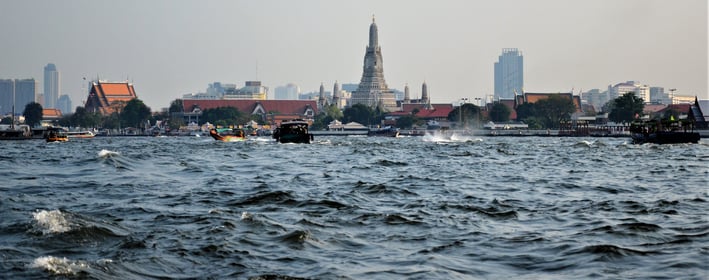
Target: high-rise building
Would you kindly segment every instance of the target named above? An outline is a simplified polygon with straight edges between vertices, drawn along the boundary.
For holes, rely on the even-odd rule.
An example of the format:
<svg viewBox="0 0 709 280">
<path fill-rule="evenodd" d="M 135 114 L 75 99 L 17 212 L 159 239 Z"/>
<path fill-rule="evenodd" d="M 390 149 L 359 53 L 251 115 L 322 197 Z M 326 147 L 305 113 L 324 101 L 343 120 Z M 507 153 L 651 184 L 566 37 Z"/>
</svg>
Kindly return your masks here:
<svg viewBox="0 0 709 280">
<path fill-rule="evenodd" d="M 650 101 L 651 103 L 662 104 L 671 104 L 671 99 L 669 95 L 670 94 L 665 93 L 664 88 L 662 87 L 650 87 Z"/>
<path fill-rule="evenodd" d="M 15 112 L 21 114 L 24 110 L 26 105 L 30 103 L 36 102 L 37 90 L 37 81 L 32 78 L 30 79 L 19 79 L 15 80 Z"/>
<path fill-rule="evenodd" d="M 13 109 L 14 94 L 15 88 L 14 80 L 10 79 L 0 79 L 0 117 L 11 114 Z"/>
<path fill-rule="evenodd" d="M 10 115 L 13 111 L 13 103 L 14 105 L 14 111 L 16 115 L 22 114 L 27 104 L 34 102 L 36 102 L 37 92 L 37 82 L 33 79 L 5 79 L 0 81 L 0 116 L 5 115 Z"/>
<path fill-rule="evenodd" d="M 60 74 L 54 64 L 50 63 L 44 67 L 44 101 L 43 108 L 56 108 L 56 103 L 58 99 L 61 88 L 60 81 Z"/>
<path fill-rule="evenodd" d="M 650 92 L 650 87 L 646 85 L 643 85 L 636 81 L 628 81 L 624 83 L 619 83 L 613 86 L 609 85 L 608 89 L 609 95 L 609 99 L 613 100 L 629 92 L 633 92 L 636 97 L 643 99 L 644 103 L 651 103 Z"/>
<path fill-rule="evenodd" d="M 57 102 L 57 109 L 59 109 L 62 113 L 63 114 L 70 114 L 72 111 L 72 103 L 70 98 L 69 95 L 64 94 L 60 96 Z"/>
<path fill-rule="evenodd" d="M 285 86 L 276 87 L 275 90 L 275 99 L 278 100 L 298 100 L 298 97 L 300 93 L 300 86 L 299 88 L 296 84 L 290 83 Z"/>
<path fill-rule="evenodd" d="M 502 50 L 502 55 L 499 56 L 498 61 L 494 63 L 494 99 L 513 99 L 518 94 L 523 94 L 523 57 L 520 51 L 515 48 L 506 48 Z"/>
<path fill-rule="evenodd" d="M 366 49 L 364 60 L 363 72 L 361 80 L 356 91 L 352 93 L 350 105 L 363 104 L 373 108 L 378 107 L 386 111 L 393 111 L 397 109 L 396 101 L 393 92 L 388 87 L 385 81 L 383 73 L 383 61 L 381 49 L 378 43 L 378 28 L 373 17 L 369 32 L 369 43 Z"/>
</svg>

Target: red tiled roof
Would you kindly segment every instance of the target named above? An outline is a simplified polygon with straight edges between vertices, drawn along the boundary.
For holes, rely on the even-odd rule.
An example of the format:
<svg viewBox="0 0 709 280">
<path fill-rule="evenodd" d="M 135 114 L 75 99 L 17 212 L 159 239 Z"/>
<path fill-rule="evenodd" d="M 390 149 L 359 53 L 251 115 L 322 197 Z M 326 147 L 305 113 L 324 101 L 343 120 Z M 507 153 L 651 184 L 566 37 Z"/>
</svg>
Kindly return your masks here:
<svg viewBox="0 0 709 280">
<path fill-rule="evenodd" d="M 654 113 L 662 110 L 666 108 L 668 106 L 664 104 L 646 104 L 643 109 L 643 113 Z"/>
<path fill-rule="evenodd" d="M 692 104 L 671 104 L 673 105 L 669 105 L 665 108 L 657 112 L 661 113 L 664 113 L 665 111 L 672 110 L 682 113 L 689 113 Z"/>
</svg>

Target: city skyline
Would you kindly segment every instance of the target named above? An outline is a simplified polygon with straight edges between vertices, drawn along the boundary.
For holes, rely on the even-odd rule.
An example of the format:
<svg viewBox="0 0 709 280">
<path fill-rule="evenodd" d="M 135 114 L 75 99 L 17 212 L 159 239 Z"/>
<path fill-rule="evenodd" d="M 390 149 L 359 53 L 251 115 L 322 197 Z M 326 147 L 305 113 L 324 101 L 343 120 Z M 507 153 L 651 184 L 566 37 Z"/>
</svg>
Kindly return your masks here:
<svg viewBox="0 0 709 280">
<path fill-rule="evenodd" d="M 10 1 L 3 4 L 10 13 L 0 19 L 0 30 L 8 37 L 0 47 L 0 79 L 41 79 L 43 66 L 53 62 L 61 71 L 61 95 L 68 93 L 76 105 L 83 104 L 88 94 L 87 80 L 99 78 L 111 81 L 132 80 L 138 97 L 155 111 L 169 106 L 169 102 L 187 93 L 199 92 L 214 81 L 242 84 L 250 80 L 259 80 L 269 87 L 269 98 L 273 98 L 276 87 L 294 83 L 306 92 L 316 90 L 322 82 L 330 89 L 336 80 L 342 84 L 357 83 L 362 75 L 362 53 L 368 42 L 366 30 L 374 13 L 379 30 L 379 44 L 384 51 L 385 74 L 390 88 L 398 89 L 427 82 L 432 102 L 453 102 L 462 98 L 471 99 L 494 93 L 494 64 L 503 48 L 517 48 L 524 52 L 524 90 L 543 92 L 563 92 L 605 88 L 609 85 L 631 80 L 654 86 L 677 89 L 677 95 L 694 95 L 707 100 L 707 2 L 702 0 L 662 1 L 620 0 L 580 1 L 545 0 L 535 1 L 445 1 L 441 2 L 379 1 L 348 2 L 332 1 L 130 1 L 114 2 L 92 1 Z M 421 95 L 414 89 L 412 96 Z"/>
</svg>

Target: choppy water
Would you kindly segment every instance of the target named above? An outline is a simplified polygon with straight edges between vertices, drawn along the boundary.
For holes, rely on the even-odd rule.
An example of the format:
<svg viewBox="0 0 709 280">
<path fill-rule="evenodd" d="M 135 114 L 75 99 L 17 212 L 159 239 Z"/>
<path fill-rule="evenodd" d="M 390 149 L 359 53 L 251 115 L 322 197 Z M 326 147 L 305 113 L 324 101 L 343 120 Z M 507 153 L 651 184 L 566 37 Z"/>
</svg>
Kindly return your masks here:
<svg viewBox="0 0 709 280">
<path fill-rule="evenodd" d="M 564 279 L 593 278 L 622 279 L 706 279 L 709 272 L 709 147 L 706 139 L 695 145 L 631 145 L 628 138 L 580 138 L 482 137 L 445 139 L 427 136 L 405 138 L 317 137 L 311 145 L 278 144 L 267 139 L 254 139 L 241 143 L 220 143 L 207 138 L 99 138 L 58 143 L 0 141 L 0 278 L 25 279 L 66 278 L 131 279 L 149 278 L 278 279 L 306 278 L 319 279 Z"/>
</svg>

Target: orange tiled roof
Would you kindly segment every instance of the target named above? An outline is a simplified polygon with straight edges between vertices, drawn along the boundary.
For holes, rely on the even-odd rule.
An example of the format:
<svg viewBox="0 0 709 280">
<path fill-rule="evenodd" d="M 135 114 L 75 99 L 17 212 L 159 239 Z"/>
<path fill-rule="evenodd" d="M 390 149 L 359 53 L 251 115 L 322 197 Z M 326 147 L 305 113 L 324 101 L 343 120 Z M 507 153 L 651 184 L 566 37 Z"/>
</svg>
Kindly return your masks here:
<svg viewBox="0 0 709 280">
<path fill-rule="evenodd" d="M 108 82 L 93 82 L 85 107 L 88 111 L 92 111 L 100 112 L 105 115 L 113 113 L 117 108 L 116 103 L 126 105 L 124 104 L 131 100 L 137 98 L 133 85 L 129 83 L 125 82 L 112 83 Z"/>
<path fill-rule="evenodd" d="M 47 119 L 48 118 L 60 118 L 62 117 L 62 113 L 59 109 L 51 108 L 43 108 L 42 113 L 43 118 Z"/>
</svg>

